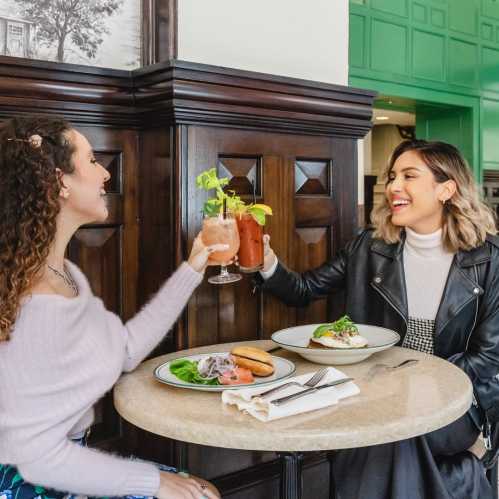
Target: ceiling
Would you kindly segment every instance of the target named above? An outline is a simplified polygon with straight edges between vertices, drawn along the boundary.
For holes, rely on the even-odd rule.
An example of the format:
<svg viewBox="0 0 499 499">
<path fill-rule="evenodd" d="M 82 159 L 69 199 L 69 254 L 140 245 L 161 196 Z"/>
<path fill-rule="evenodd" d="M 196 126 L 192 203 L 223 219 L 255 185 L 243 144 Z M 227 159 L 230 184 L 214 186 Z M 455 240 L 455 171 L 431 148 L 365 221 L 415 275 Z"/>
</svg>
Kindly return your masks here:
<svg viewBox="0 0 499 499">
<path fill-rule="evenodd" d="M 373 113 L 373 118 L 372 120 L 374 125 L 390 125 L 411 126 L 415 126 L 415 114 L 408 112 L 374 108 Z M 389 118 L 387 119 L 378 119 L 380 118 Z"/>
</svg>

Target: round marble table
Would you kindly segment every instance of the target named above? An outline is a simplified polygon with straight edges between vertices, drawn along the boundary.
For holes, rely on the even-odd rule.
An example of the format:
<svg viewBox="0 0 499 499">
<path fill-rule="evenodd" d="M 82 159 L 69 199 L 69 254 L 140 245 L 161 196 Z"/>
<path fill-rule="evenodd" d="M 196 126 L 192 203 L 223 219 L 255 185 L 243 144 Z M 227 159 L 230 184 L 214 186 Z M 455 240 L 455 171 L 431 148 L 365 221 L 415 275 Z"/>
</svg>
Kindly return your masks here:
<svg viewBox="0 0 499 499">
<path fill-rule="evenodd" d="M 228 351 L 238 343 L 226 343 L 176 352 L 146 361 L 133 372 L 122 376 L 114 389 L 114 403 L 119 414 L 129 422 L 152 433 L 181 441 L 218 447 L 263 451 L 282 451 L 284 473 L 282 497 L 287 499 L 300 497 L 300 451 L 314 451 L 361 447 L 407 439 L 441 428 L 457 419 L 469 409 L 472 399 L 472 385 L 467 376 L 457 367 L 437 357 L 397 347 L 375 354 L 359 364 L 337 366 L 342 371 L 354 378 L 361 394 L 343 400 L 335 406 L 267 423 L 261 422 L 231 406 L 222 405 L 220 394 L 170 387 L 155 380 L 153 373 L 156 367 L 167 360 L 197 353 Z M 317 370 L 320 366 L 307 361 L 294 353 L 280 349 L 272 354 L 291 359 L 296 364 L 296 375 Z M 366 375 L 375 363 L 397 364 L 408 358 L 419 359 L 418 363 L 392 371 L 382 370 L 369 379 Z M 268 350 L 276 346 L 272 341 L 241 342 Z"/>
</svg>

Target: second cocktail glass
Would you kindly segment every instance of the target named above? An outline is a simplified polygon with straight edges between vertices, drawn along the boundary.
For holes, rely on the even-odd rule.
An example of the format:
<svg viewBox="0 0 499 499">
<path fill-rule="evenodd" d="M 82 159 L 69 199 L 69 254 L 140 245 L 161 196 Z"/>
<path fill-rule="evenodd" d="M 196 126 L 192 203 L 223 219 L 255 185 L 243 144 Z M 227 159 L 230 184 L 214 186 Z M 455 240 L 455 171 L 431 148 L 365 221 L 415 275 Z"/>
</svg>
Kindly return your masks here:
<svg viewBox="0 0 499 499">
<path fill-rule="evenodd" d="M 264 258 L 263 231 L 263 226 L 259 224 L 251 214 L 246 213 L 237 216 L 236 218 L 239 231 L 240 244 L 238 257 L 239 261 L 239 268 L 241 272 L 248 273 L 257 272 L 263 268 Z"/>
<path fill-rule="evenodd" d="M 211 254 L 210 258 L 215 261 L 220 262 L 221 266 L 220 274 L 210 277 L 207 281 L 213 284 L 225 284 L 238 281 L 242 278 L 240 274 L 228 273 L 227 266 L 237 253 L 239 249 L 240 243 L 239 234 L 235 218 L 232 213 L 228 212 L 224 217 L 221 213 L 214 216 L 207 216 L 203 221 L 202 237 L 203 243 L 207 246 L 215 244 L 226 244 L 230 247 L 225 251 L 218 251 Z"/>
</svg>

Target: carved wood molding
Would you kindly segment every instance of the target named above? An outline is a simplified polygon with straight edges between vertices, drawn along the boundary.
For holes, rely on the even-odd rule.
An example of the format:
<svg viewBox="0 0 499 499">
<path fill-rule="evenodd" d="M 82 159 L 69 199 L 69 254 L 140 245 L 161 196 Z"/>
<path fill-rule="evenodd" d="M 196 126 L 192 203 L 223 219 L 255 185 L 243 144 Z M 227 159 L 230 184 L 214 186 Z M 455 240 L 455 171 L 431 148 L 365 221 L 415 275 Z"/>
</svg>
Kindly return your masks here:
<svg viewBox="0 0 499 499">
<path fill-rule="evenodd" d="M 146 66 L 152 64 L 176 58 L 177 54 L 178 14 L 178 9 L 177 0 L 143 0 L 142 5 L 142 65 Z"/>
<path fill-rule="evenodd" d="M 168 124 L 203 124 L 306 134 L 332 135 L 356 138 L 364 136 L 371 127 L 372 102 L 376 93 L 362 90 L 310 81 L 174 60 L 131 71 L 100 69 L 83 66 L 0 57 L 0 116 L 36 112 L 61 114 L 78 123 L 124 126 L 128 128 L 153 127 Z"/>
</svg>

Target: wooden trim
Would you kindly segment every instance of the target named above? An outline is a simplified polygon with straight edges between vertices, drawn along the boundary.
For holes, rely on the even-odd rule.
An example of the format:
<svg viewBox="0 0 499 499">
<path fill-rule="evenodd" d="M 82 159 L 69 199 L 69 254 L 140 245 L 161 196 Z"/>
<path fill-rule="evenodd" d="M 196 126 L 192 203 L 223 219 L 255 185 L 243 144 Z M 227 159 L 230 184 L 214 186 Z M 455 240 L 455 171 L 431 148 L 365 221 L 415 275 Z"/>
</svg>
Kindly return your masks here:
<svg viewBox="0 0 499 499">
<path fill-rule="evenodd" d="M 142 32 L 141 37 L 142 41 L 141 56 L 141 65 L 146 66 L 158 62 L 156 56 L 156 0 L 142 0 Z"/>
<path fill-rule="evenodd" d="M 152 127 L 175 124 L 202 124 L 305 134 L 331 135 L 356 138 L 364 136 L 371 127 L 372 103 L 376 93 L 336 85 L 174 60 L 133 71 L 106 70 L 51 62 L 38 62 L 32 65 L 21 59 L 0 57 L 0 117 L 31 113 L 61 114 L 76 123 L 123 126 L 130 128 Z"/>
<path fill-rule="evenodd" d="M 142 66 L 148 66 L 163 61 L 167 61 L 177 57 L 178 23 L 178 7 L 177 0 L 143 0 L 142 9 Z"/>
<path fill-rule="evenodd" d="M 178 23 L 178 7 L 177 0 L 156 0 L 156 52 L 157 56 L 155 62 L 168 61 L 177 57 Z"/>
</svg>

